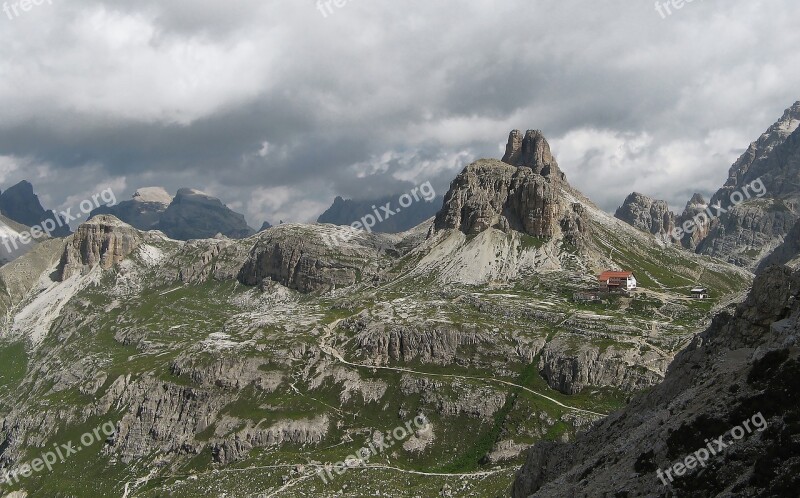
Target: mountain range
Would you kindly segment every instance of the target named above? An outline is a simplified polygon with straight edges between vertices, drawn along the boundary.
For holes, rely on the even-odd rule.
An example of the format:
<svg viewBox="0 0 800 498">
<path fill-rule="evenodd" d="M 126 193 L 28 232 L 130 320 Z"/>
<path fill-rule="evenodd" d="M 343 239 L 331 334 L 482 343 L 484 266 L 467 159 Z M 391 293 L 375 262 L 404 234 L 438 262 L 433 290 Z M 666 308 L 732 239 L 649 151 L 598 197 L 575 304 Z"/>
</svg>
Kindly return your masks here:
<svg viewBox="0 0 800 498">
<path fill-rule="evenodd" d="M 725 184 L 707 202 L 701 194 L 695 194 L 688 202 L 682 214 L 676 215 L 670 211 L 667 203 L 636 192 L 632 193 L 618 209 L 615 216 L 637 228 L 649 232 L 668 243 L 679 244 L 698 253 L 720 258 L 749 269 L 755 269 L 785 238 L 800 217 L 798 210 L 800 193 L 800 101 L 784 111 L 783 116 L 759 137 L 731 167 Z M 687 223 L 694 229 L 680 238 L 675 236 L 675 230 Z M 764 190 L 757 196 L 748 187 L 754 184 Z M 696 217 L 705 212 L 708 221 L 693 223 Z"/>
<path fill-rule="evenodd" d="M 44 473 L 32 473 L 0 489 L 37 496 L 355 496 L 545 496 L 706 496 L 710 494 L 779 495 L 797 487 L 797 337 L 800 228 L 764 243 L 777 249 L 765 260 L 778 264 L 753 275 L 742 255 L 753 254 L 753 242 L 713 224 L 698 246 L 713 235 L 723 259 L 675 242 L 653 227 L 665 207 L 636 196 L 625 211 L 638 227 L 609 215 L 571 185 L 541 131 L 511 132 L 503 159 L 481 159 L 463 169 L 452 181 L 436 215 L 402 233 L 369 232 L 331 224 L 281 224 L 250 235 L 218 200 L 185 188 L 174 199 L 160 189 L 141 189 L 133 199 L 92 217 L 68 237 L 45 240 L 0 270 L 0 472 L 14 472 L 46 449 L 75 440 L 105 422 L 113 425 L 112 434 Z M 702 473 L 662 488 L 658 473 L 711 438 L 758 413 L 768 424 Z M 756 147 L 758 160 L 738 162 L 735 189 L 760 175 L 768 189 L 792 173 L 791 141 L 767 139 Z M 601 294 L 597 275 L 606 270 L 633 272 L 640 288 L 630 293 Z M 353 461 L 367 447 L 372 453 L 352 469 L 336 462 Z M 240 226 L 237 236 L 216 237 L 220 226 Z M 774 220 L 789 220 L 773 207 L 757 213 Z M 759 202 L 730 209 L 733 221 Z M 694 287 L 703 287 L 711 299 L 691 299 Z M 412 432 L 408 423 L 421 417 L 428 423 Z M 197 211 L 210 212 L 208 223 L 191 218 Z M 186 227 L 204 231 L 204 238 L 189 237 Z"/>
</svg>

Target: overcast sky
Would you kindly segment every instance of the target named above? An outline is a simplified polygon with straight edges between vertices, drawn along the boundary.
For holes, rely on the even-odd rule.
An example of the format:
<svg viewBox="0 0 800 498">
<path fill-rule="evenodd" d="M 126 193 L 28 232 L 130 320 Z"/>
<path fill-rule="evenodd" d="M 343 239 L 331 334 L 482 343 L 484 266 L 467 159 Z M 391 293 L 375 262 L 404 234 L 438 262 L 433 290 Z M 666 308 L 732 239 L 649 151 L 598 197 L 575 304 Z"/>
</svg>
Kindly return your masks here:
<svg viewBox="0 0 800 498">
<path fill-rule="evenodd" d="M 67 208 L 110 186 L 122 201 L 142 186 L 196 187 L 219 197 L 258 228 L 263 220 L 312 221 L 339 195 L 361 199 L 400 192 L 429 180 L 441 195 L 462 167 L 478 157 L 500 157 L 510 129 L 542 128 L 570 182 L 610 212 L 634 189 L 682 207 L 694 191 L 710 193 L 723 184 L 732 161 L 800 96 L 800 4 L 795 0 L 696 0 L 662 19 L 651 1 L 435 0 L 352 0 L 323 14 L 314 0 L 109 0 L 43 0 L 42 5 L 0 16 L 0 189 L 28 178 L 47 207 Z"/>
</svg>

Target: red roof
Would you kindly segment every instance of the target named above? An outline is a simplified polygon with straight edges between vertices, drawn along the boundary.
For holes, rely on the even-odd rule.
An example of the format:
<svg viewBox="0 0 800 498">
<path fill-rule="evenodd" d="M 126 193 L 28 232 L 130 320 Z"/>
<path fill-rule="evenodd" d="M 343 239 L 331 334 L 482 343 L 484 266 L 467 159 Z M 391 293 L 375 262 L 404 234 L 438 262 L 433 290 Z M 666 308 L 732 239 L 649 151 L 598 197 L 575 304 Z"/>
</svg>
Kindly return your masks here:
<svg viewBox="0 0 800 498">
<path fill-rule="evenodd" d="M 612 278 L 621 278 L 626 279 L 634 275 L 632 272 L 618 271 L 606 271 L 601 274 L 598 278 L 599 281 L 606 281 Z"/>
</svg>

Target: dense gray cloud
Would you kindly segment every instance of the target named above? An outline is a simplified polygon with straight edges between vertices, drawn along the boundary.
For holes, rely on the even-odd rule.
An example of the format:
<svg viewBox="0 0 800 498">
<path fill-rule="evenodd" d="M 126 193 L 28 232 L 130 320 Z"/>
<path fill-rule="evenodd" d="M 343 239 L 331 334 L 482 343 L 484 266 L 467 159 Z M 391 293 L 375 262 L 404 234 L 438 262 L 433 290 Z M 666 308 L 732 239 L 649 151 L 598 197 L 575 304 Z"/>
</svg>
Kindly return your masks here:
<svg viewBox="0 0 800 498">
<path fill-rule="evenodd" d="M 185 185 L 206 190 L 247 215 L 249 223 L 313 220 L 337 196 L 365 198 L 400 192 L 429 180 L 441 194 L 462 167 L 477 157 L 498 157 L 510 128 L 542 128 L 570 181 L 606 209 L 613 210 L 632 189 L 659 197 L 679 208 L 694 191 L 709 193 L 721 185 L 731 162 L 799 96 L 798 4 L 790 0 L 694 1 L 663 20 L 650 2 L 521 1 L 349 1 L 323 16 L 314 0 L 138 1 L 47 0 L 12 19 L 0 11 L 0 187 L 25 178 L 33 182 L 48 207 L 64 207 L 110 185 L 124 198 L 140 186 L 161 185 L 172 191 Z"/>
</svg>

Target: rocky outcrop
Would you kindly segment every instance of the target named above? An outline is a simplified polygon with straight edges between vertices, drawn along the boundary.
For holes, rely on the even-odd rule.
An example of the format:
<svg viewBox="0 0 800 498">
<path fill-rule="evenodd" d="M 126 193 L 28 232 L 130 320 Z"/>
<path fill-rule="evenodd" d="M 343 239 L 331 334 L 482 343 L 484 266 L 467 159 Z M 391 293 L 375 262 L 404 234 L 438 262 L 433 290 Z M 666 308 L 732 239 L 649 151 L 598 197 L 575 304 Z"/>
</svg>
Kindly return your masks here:
<svg viewBox="0 0 800 498">
<path fill-rule="evenodd" d="M 329 425 L 328 417 L 324 415 L 313 419 L 289 420 L 281 421 L 267 429 L 248 428 L 239 432 L 235 436 L 212 444 L 212 454 L 214 461 L 226 465 L 245 458 L 253 448 L 264 448 L 291 442 L 299 445 L 316 444 L 321 443 L 328 431 Z"/>
<path fill-rule="evenodd" d="M 634 191 L 625 200 L 622 206 L 617 209 L 615 217 L 641 230 L 651 233 L 663 241 L 668 242 L 672 241 L 672 233 L 675 227 L 675 216 L 670 210 L 666 201 L 656 200 Z"/>
<path fill-rule="evenodd" d="M 562 226 L 576 237 L 588 230 L 588 224 L 581 222 L 581 206 L 573 206 L 562 195 L 560 180 L 538 174 L 531 168 L 513 166 L 494 160 L 481 160 L 468 166 L 452 183 L 445 199 L 443 209 L 436 215 L 435 226 L 436 230 L 457 229 L 468 235 L 475 235 L 492 227 L 507 232 L 514 230 L 536 237 L 550 239 L 562 233 Z"/>
<path fill-rule="evenodd" d="M 778 246 L 783 242 L 785 236 L 800 218 L 794 209 L 794 205 L 778 199 L 765 199 L 752 202 L 748 202 L 729 208 L 729 211 L 711 223 L 706 237 L 697 245 L 697 252 L 717 257 L 746 268 L 754 268 Z"/>
<path fill-rule="evenodd" d="M 184 453 L 197 454 L 203 445 L 196 442 L 195 435 L 205 430 L 216 421 L 221 409 L 236 398 L 231 394 L 223 394 L 211 390 L 181 386 L 159 381 L 152 377 L 135 380 L 128 376 L 115 379 L 101 402 L 106 410 L 111 409 L 111 403 L 129 407 L 117 424 L 117 431 L 110 448 L 124 463 L 157 452 L 164 454 Z"/>
<path fill-rule="evenodd" d="M 509 136 L 505 154 L 502 161 L 513 166 L 526 167 L 532 169 L 534 173 L 544 176 L 551 176 L 560 180 L 565 180 L 565 175 L 560 170 L 556 161 L 551 152 L 549 144 L 540 130 L 528 130 L 524 135 L 518 130 L 513 130 Z"/>
<path fill-rule="evenodd" d="M 371 238 L 364 232 L 358 232 L 352 229 L 330 229 L 329 238 L 322 237 L 325 229 L 321 225 L 319 230 L 304 230 L 299 225 L 282 225 L 262 233 L 261 237 L 252 249 L 246 262 L 239 272 L 238 279 L 243 285 L 256 286 L 271 280 L 303 293 L 313 293 L 324 292 L 370 280 L 378 274 L 379 243 Z"/>
<path fill-rule="evenodd" d="M 104 269 L 109 269 L 124 259 L 136 249 L 142 243 L 142 236 L 137 230 L 114 217 L 109 215 L 100 215 L 81 225 L 67 245 L 62 255 L 59 267 L 60 280 L 63 281 L 76 274 L 84 273 L 94 267 L 99 266 Z"/>
<path fill-rule="evenodd" d="M 231 210 L 218 199 L 197 190 L 184 188 L 179 190 L 167 209 L 162 213 L 157 227 L 172 239 L 183 240 L 211 238 L 218 234 L 237 239 L 251 236 L 256 232 L 247 225 L 244 216 Z"/>
<path fill-rule="evenodd" d="M 653 351 L 643 353 L 637 348 L 628 348 L 613 345 L 602 348 L 583 341 L 577 346 L 565 336 L 558 336 L 546 345 L 542 351 L 538 367 L 541 374 L 550 387 L 565 394 L 578 394 L 586 387 L 614 387 L 625 391 L 632 392 L 654 385 L 663 379 L 668 360 Z"/>
<path fill-rule="evenodd" d="M 625 409 L 611 415 L 569 443 L 539 443 L 529 451 L 525 465 L 518 471 L 513 490 L 513 497 L 621 496 L 792 496 L 799 484 L 797 469 L 800 464 L 800 427 L 794 422 L 800 418 L 800 349 L 800 272 L 783 267 L 772 267 L 757 278 L 747 300 L 733 311 L 727 310 L 716 317 L 708 330 L 698 336 L 672 363 L 663 382 L 647 393 L 637 395 Z M 665 471 L 723 434 L 727 447 L 722 454 L 710 455 L 702 470 L 695 465 L 668 480 L 658 469 Z M 730 433 L 737 427 L 743 430 L 737 441 Z M 744 430 L 745 421 L 751 429 Z"/>
<path fill-rule="evenodd" d="M 60 237 L 69 235 L 71 231 L 68 225 L 64 223 L 62 219 L 52 211 L 48 211 L 43 208 L 38 197 L 34 192 L 32 184 L 27 181 L 21 181 L 0 194 L 0 213 L 14 221 L 28 227 L 39 226 L 47 220 L 52 220 L 57 227 L 51 232 L 51 236 Z"/>
<path fill-rule="evenodd" d="M 109 214 L 138 229 L 144 231 L 157 229 L 162 215 L 167 209 L 173 199 L 162 187 L 148 187 L 138 189 L 131 200 L 121 202 L 112 206 L 102 206 L 92 211 L 90 217 L 105 214 Z"/>
<path fill-rule="evenodd" d="M 448 326 L 420 327 L 392 326 L 379 322 L 370 324 L 357 334 L 356 338 L 359 352 L 371 363 L 377 365 L 384 365 L 394 362 L 400 362 L 405 363 L 416 360 L 422 363 L 451 364 L 455 361 L 460 347 L 477 346 L 482 342 L 490 340 L 487 336 L 477 331 L 464 332 Z M 460 362 L 467 361 L 462 358 Z"/>
<path fill-rule="evenodd" d="M 404 396 L 421 396 L 425 404 L 437 407 L 437 411 L 440 415 L 450 417 L 468 416 L 486 421 L 492 421 L 494 416 L 506 403 L 507 397 L 505 392 L 496 390 L 490 387 L 479 387 L 456 380 L 452 381 L 432 379 L 406 375 L 402 376 L 400 383 L 400 390 Z"/>
</svg>

